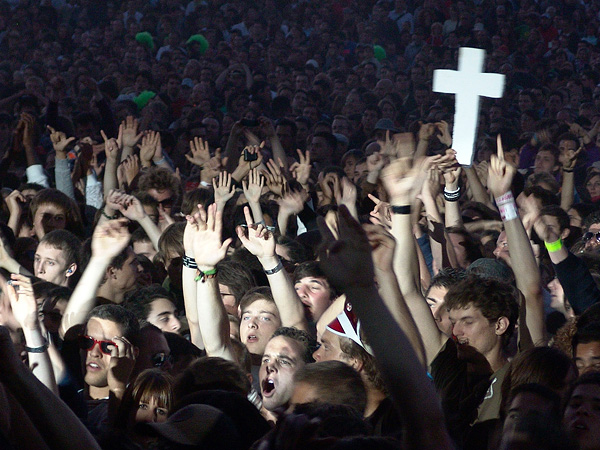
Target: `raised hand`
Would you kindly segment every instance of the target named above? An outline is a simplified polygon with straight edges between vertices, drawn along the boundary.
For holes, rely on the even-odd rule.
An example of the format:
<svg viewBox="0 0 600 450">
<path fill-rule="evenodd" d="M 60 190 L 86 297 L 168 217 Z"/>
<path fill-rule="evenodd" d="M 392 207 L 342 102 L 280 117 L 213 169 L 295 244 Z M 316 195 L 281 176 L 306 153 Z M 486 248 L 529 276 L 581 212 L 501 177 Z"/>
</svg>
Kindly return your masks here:
<svg viewBox="0 0 600 450">
<path fill-rule="evenodd" d="M 126 219 L 113 220 L 97 225 L 94 231 L 92 238 L 91 247 L 93 256 L 101 257 L 111 259 L 118 255 L 128 244 L 131 236 L 127 229 L 127 223 Z"/>
<path fill-rule="evenodd" d="M 372 258 L 375 268 L 379 270 L 389 272 L 393 271 L 393 264 L 394 252 L 396 244 L 394 237 L 382 226 L 373 224 L 364 224 L 363 226 L 372 249 Z"/>
<path fill-rule="evenodd" d="M 233 174 L 232 174 L 236 180 L 240 181 L 247 176 L 248 172 L 253 168 L 257 167 L 262 163 L 263 159 L 262 153 L 261 151 L 264 145 L 264 141 L 259 145 L 249 145 L 245 147 L 239 159 L 238 164 Z M 245 161 L 245 155 L 246 153 L 257 156 L 257 159 L 254 161 Z"/>
<path fill-rule="evenodd" d="M 489 167 L 487 184 L 489 189 L 494 197 L 497 198 L 503 195 L 509 191 L 511 187 L 512 181 L 517 169 L 505 161 L 500 135 L 498 135 L 498 155 L 492 155 L 491 158 Z"/>
<path fill-rule="evenodd" d="M 441 143 L 449 147 L 452 145 L 452 137 L 449 130 L 449 126 L 447 122 L 442 120 L 442 121 L 435 123 L 435 126 L 440 133 L 437 136 Z"/>
<path fill-rule="evenodd" d="M 534 228 L 539 238 L 546 242 L 556 242 L 560 237 L 560 232 L 554 225 L 551 220 L 548 220 L 548 216 L 539 216 L 534 223 Z"/>
<path fill-rule="evenodd" d="M 572 150 L 568 150 L 563 154 L 561 154 L 560 159 L 561 164 L 563 168 L 569 171 L 573 171 L 576 165 L 578 156 L 582 151 L 584 146 L 580 146 L 576 151 Z"/>
<path fill-rule="evenodd" d="M 77 138 L 73 137 L 67 138 L 65 132 L 57 131 L 49 125 L 47 128 L 50 132 L 50 139 L 52 143 L 54 149 L 58 157 L 66 157 L 66 149 L 70 143 L 74 141 Z"/>
<path fill-rule="evenodd" d="M 129 382 L 129 378 L 135 365 L 135 357 L 133 345 L 124 336 L 116 336 L 111 339 L 115 345 L 111 347 L 111 356 L 108 369 L 107 380 L 109 389 L 118 399 L 122 397 Z"/>
<path fill-rule="evenodd" d="M 380 225 L 384 226 L 386 229 L 390 229 L 392 225 L 392 221 L 390 208 L 390 204 L 386 202 L 380 200 L 372 194 L 368 194 L 368 196 L 375 204 L 375 208 L 370 213 L 370 219 L 373 224 Z"/>
<path fill-rule="evenodd" d="M 205 212 L 202 205 L 198 205 L 199 211 L 192 217 L 188 216 L 188 224 L 190 227 L 194 257 L 200 270 L 209 270 L 215 267 L 217 263 L 223 260 L 227 254 L 227 250 L 232 241 L 230 237 L 222 243 L 222 212 L 217 211 L 217 205 L 213 203 L 209 206 L 207 211 Z"/>
<path fill-rule="evenodd" d="M 218 178 L 213 178 L 213 183 L 215 203 L 217 204 L 217 209 L 222 212 L 227 202 L 233 197 L 235 193 L 235 189 L 232 185 L 232 175 L 224 171 L 219 174 Z"/>
<path fill-rule="evenodd" d="M 119 128 L 119 137 L 120 135 L 119 143 L 121 148 L 134 148 L 142 137 L 143 133 L 138 133 L 139 127 L 139 120 L 131 116 L 127 116 L 125 120 L 122 121 Z"/>
<path fill-rule="evenodd" d="M 140 158 L 136 155 L 130 155 L 121 163 L 124 167 L 124 171 L 126 180 L 128 185 L 131 185 L 140 170 Z"/>
<path fill-rule="evenodd" d="M 214 156 L 204 163 L 202 167 L 201 176 L 201 180 L 211 184 L 214 178 L 217 177 L 223 168 L 223 161 L 221 157 L 221 148 L 217 148 Z"/>
<path fill-rule="evenodd" d="M 336 239 L 322 219 L 318 221 L 323 243 L 319 252 L 320 265 L 330 282 L 338 289 L 345 292 L 352 288 L 362 288 L 374 286 L 374 270 L 371 258 L 371 246 L 365 232 L 361 226 L 351 215 L 347 208 L 343 206 L 339 210 L 339 223 L 338 227 L 339 239 Z"/>
<path fill-rule="evenodd" d="M 413 192 L 413 186 L 416 175 L 410 168 L 411 158 L 398 158 L 385 167 L 381 174 L 381 179 L 390 199 L 390 203 L 395 203 L 410 204 Z"/>
<path fill-rule="evenodd" d="M 105 154 L 107 159 L 114 161 L 118 161 L 119 157 L 120 147 L 117 140 L 113 138 L 109 139 L 103 130 L 101 130 L 101 135 L 104 141 L 104 148 Z"/>
<path fill-rule="evenodd" d="M 194 139 L 189 142 L 191 155 L 189 154 L 185 154 L 186 159 L 193 164 L 201 167 L 211 159 L 211 157 L 208 142 L 203 140 L 199 137 L 194 137 Z"/>
<path fill-rule="evenodd" d="M 334 192 L 336 196 L 336 203 L 339 205 L 345 205 L 354 217 L 358 220 L 358 213 L 356 208 L 357 190 L 356 186 L 345 176 L 341 181 L 341 187 L 338 182 L 338 184 L 333 186 L 335 187 Z"/>
<path fill-rule="evenodd" d="M 430 140 L 430 139 L 436 131 L 436 124 L 432 123 L 426 123 L 420 122 L 420 126 L 418 136 L 419 136 L 419 140 Z"/>
<path fill-rule="evenodd" d="M 37 304 L 33 290 L 31 279 L 22 275 L 16 274 L 12 274 L 11 279 L 7 284 L 6 289 L 9 299 L 14 317 L 22 328 L 31 330 L 40 328 Z"/>
<path fill-rule="evenodd" d="M 275 239 L 273 233 L 269 232 L 263 224 L 254 224 L 248 207 L 244 207 L 244 213 L 246 220 L 246 225 L 248 232 L 248 236 L 245 235 L 244 227 L 240 226 L 237 227 L 237 234 L 244 247 L 259 259 L 273 257 L 275 256 Z"/>
<path fill-rule="evenodd" d="M 149 167 L 151 163 L 154 158 L 160 144 L 160 133 L 153 131 L 148 131 L 143 135 L 140 146 L 140 159 L 143 167 Z"/>
<path fill-rule="evenodd" d="M 268 171 L 262 173 L 265 175 L 267 188 L 276 195 L 280 197 L 283 195 L 285 183 L 286 183 L 285 178 L 283 177 L 281 169 L 272 159 L 267 162 L 267 167 Z"/>
<path fill-rule="evenodd" d="M 306 186 L 310 177 L 311 170 L 310 153 L 307 149 L 304 156 L 301 150 L 297 149 L 297 152 L 299 156 L 299 162 L 295 162 L 291 165 L 290 170 L 293 176 L 302 186 Z"/>
<path fill-rule="evenodd" d="M 27 203 L 27 199 L 21 194 L 21 192 L 15 189 L 8 195 L 5 199 L 9 212 L 10 216 L 20 216 L 22 209 L 21 204 Z"/>
<path fill-rule="evenodd" d="M 461 171 L 461 167 L 458 163 L 456 159 L 456 152 L 452 149 L 448 149 L 446 152 L 446 156 L 451 158 L 450 160 L 439 163 L 438 166 L 441 170 L 443 174 L 445 185 L 447 189 L 455 189 L 458 187 L 458 183 Z"/>
<path fill-rule="evenodd" d="M 248 175 L 247 181 L 244 179 L 242 183 L 244 195 L 249 204 L 250 203 L 258 204 L 260 199 L 261 193 L 264 186 L 265 180 L 260 174 L 257 169 L 252 169 Z"/>
<path fill-rule="evenodd" d="M 139 199 L 132 195 L 126 195 L 121 199 L 119 211 L 123 214 L 123 216 L 130 220 L 139 222 L 144 219 L 147 215 Z"/>
<path fill-rule="evenodd" d="M 284 212 L 291 215 L 300 213 L 304 208 L 304 204 L 309 197 L 309 194 L 304 190 L 296 191 L 288 189 L 281 198 L 277 199 L 277 203 L 279 204 L 280 211 Z"/>
</svg>

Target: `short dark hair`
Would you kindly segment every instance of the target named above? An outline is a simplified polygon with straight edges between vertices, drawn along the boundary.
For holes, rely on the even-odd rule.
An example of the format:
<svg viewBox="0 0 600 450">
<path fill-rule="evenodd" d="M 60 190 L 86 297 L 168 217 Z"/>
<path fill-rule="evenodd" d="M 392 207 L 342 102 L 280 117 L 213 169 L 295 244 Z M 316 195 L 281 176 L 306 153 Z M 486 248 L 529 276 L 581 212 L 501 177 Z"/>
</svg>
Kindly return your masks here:
<svg viewBox="0 0 600 450">
<path fill-rule="evenodd" d="M 466 308 L 472 305 L 480 310 L 482 314 L 488 321 L 493 322 L 497 321 L 501 317 L 505 317 L 510 321 L 506 331 L 502 336 L 503 343 L 506 344 L 510 338 L 514 330 L 519 314 L 520 293 L 516 288 L 506 283 L 494 278 L 484 278 L 474 275 L 469 275 L 466 279 L 461 281 L 450 287 L 445 297 L 446 306 L 449 310 Z"/>
<path fill-rule="evenodd" d="M 541 202 L 541 206 L 544 207 L 550 205 L 558 205 L 559 201 L 556 195 L 540 186 L 536 185 L 537 186 L 526 187 L 523 191 L 524 195 L 528 196 L 532 195 Z"/>
<path fill-rule="evenodd" d="M 596 323 L 590 323 L 582 327 L 578 328 L 572 340 L 572 344 L 573 356 L 576 352 L 576 347 L 580 344 L 585 344 L 593 342 L 600 342 L 600 324 Z"/>
<path fill-rule="evenodd" d="M 302 356 L 305 363 L 310 363 L 314 362 L 312 355 L 317 347 L 317 342 L 305 331 L 292 327 L 279 327 L 274 333 L 271 337 L 271 339 L 280 336 L 286 337 L 296 341 L 302 346 L 304 351 Z"/>
<path fill-rule="evenodd" d="M 186 215 L 190 215 L 194 210 L 198 204 L 202 204 L 204 208 L 207 208 L 209 204 L 213 202 L 214 198 L 212 191 L 208 189 L 198 188 L 187 192 L 184 194 L 181 206 L 181 212 Z"/>
<path fill-rule="evenodd" d="M 438 271 L 438 272 L 431 280 L 428 288 L 426 294 L 434 287 L 443 287 L 448 288 L 453 285 L 463 280 L 467 277 L 467 273 L 464 269 L 456 268 L 444 268 Z"/>
<path fill-rule="evenodd" d="M 67 267 L 73 264 L 79 265 L 79 253 L 81 246 L 81 240 L 72 233 L 66 230 L 57 229 L 49 232 L 40 240 L 40 244 L 44 243 L 54 248 L 62 251 L 66 261 Z"/>
<path fill-rule="evenodd" d="M 224 390 L 238 393 L 246 397 L 251 390 L 251 385 L 249 380 L 241 367 L 237 364 L 219 357 L 203 357 L 198 359 L 188 366 L 178 377 L 175 382 L 173 390 L 176 402 L 185 396 L 201 390 Z"/>
<path fill-rule="evenodd" d="M 308 261 L 298 265 L 294 271 L 293 276 L 293 282 L 294 284 L 298 282 L 302 279 L 308 277 L 322 278 L 327 280 L 331 294 L 331 299 L 337 298 L 338 294 L 333 286 L 328 280 L 326 274 L 322 270 L 318 262 L 314 261 Z"/>
<path fill-rule="evenodd" d="M 256 301 L 260 300 L 264 300 L 269 302 L 275 304 L 271 290 L 269 287 L 260 286 L 251 289 L 241 298 L 240 302 L 239 307 L 242 313 L 250 305 Z"/>
<path fill-rule="evenodd" d="M 95 318 L 107 320 L 114 322 L 121 327 L 123 337 L 127 338 L 133 345 L 138 346 L 139 342 L 140 325 L 134 314 L 126 309 L 122 306 L 113 304 L 103 304 L 105 305 L 100 305 L 91 310 L 86 319 L 86 324 L 91 318 Z"/>
<path fill-rule="evenodd" d="M 548 216 L 555 217 L 559 223 L 560 232 L 570 228 L 570 220 L 569 216 L 566 211 L 557 205 L 550 205 L 543 207 L 540 211 L 539 216 Z"/>
<path fill-rule="evenodd" d="M 142 326 L 144 326 L 151 312 L 152 304 L 156 299 L 163 298 L 168 300 L 175 304 L 175 301 L 171 293 L 161 286 L 156 284 L 154 284 L 138 290 L 133 291 L 127 295 L 123 306 L 134 314 Z"/>
<path fill-rule="evenodd" d="M 313 137 L 320 137 L 324 139 L 331 150 L 335 150 L 337 147 L 337 140 L 333 134 L 329 132 L 322 131 L 314 134 Z"/>
<path fill-rule="evenodd" d="M 32 199 L 29 207 L 32 223 L 38 208 L 45 204 L 53 204 L 58 206 L 64 211 L 66 218 L 66 228 L 76 234 L 82 234 L 82 223 L 80 211 L 75 201 L 62 192 L 56 189 L 51 189 L 47 188 L 38 192 Z"/>
<path fill-rule="evenodd" d="M 311 385 L 317 392 L 318 402 L 347 405 L 355 408 L 360 412 L 364 412 L 367 399 L 365 386 L 359 373 L 353 368 L 344 362 L 336 361 L 325 361 L 317 363 L 308 364 L 297 371 L 294 375 L 294 379 L 295 383 L 305 383 Z"/>
<path fill-rule="evenodd" d="M 228 287 L 235 298 L 237 304 L 239 305 L 245 294 L 250 292 L 256 286 L 256 282 L 252 273 L 245 265 L 238 261 L 227 259 L 217 263 L 217 281 L 218 283 Z"/>
</svg>

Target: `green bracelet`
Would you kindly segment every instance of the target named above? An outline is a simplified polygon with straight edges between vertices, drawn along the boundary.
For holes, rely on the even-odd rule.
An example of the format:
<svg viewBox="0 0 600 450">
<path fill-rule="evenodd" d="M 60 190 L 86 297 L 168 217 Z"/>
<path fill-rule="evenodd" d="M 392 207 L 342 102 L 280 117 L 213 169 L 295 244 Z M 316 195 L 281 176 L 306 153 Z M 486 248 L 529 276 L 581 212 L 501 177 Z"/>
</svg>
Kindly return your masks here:
<svg viewBox="0 0 600 450">
<path fill-rule="evenodd" d="M 550 252 L 556 252 L 563 248 L 562 240 L 559 238 L 557 241 L 549 243 L 550 242 L 544 242 L 545 246 L 549 253 Z"/>
<path fill-rule="evenodd" d="M 218 269 L 214 268 L 213 269 L 205 271 L 201 271 L 200 269 L 197 269 L 197 274 L 194 280 L 196 282 L 200 281 L 204 283 L 206 279 L 216 278 L 217 270 Z"/>
<path fill-rule="evenodd" d="M 103 207 L 101 210 L 101 214 L 106 218 L 109 220 L 114 220 L 119 218 L 119 216 L 117 215 L 111 216 L 107 215 Z"/>
</svg>

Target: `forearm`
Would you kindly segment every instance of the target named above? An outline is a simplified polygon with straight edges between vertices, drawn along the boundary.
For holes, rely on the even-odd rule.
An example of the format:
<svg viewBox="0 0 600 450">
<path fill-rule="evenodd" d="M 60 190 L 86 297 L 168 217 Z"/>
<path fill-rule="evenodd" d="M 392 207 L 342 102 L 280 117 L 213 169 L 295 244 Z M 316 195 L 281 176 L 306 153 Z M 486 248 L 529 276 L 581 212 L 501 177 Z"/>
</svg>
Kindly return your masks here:
<svg viewBox="0 0 600 450">
<path fill-rule="evenodd" d="M 4 251 L 5 256 L 0 262 L 0 267 L 6 270 L 11 273 L 20 274 L 30 273 L 14 259 L 6 254 L 6 251 Z"/>
<path fill-rule="evenodd" d="M 443 343 L 441 335 L 430 309 L 422 295 L 418 285 L 419 275 L 418 257 L 416 251 L 416 244 L 411 231 L 411 219 L 409 214 L 392 214 L 392 234 L 396 240 L 396 247 L 394 255 L 394 269 L 400 289 L 409 310 L 420 333 L 426 353 L 428 365 L 434 359 Z M 392 204 L 398 204 L 394 200 Z"/>
<path fill-rule="evenodd" d="M 277 162 L 280 161 L 284 164 L 284 169 L 287 170 L 288 168 L 288 162 L 287 157 L 279 139 L 275 133 L 270 139 L 271 147 L 273 154 L 273 160 Z"/>
<path fill-rule="evenodd" d="M 86 201 L 86 205 L 91 206 L 96 209 L 100 209 L 102 207 L 103 199 L 103 191 L 102 184 L 97 178 L 96 174 L 92 172 L 91 174 L 87 175 L 86 180 L 86 189 L 85 193 Z"/>
<path fill-rule="evenodd" d="M 287 232 L 288 222 L 291 216 L 288 212 L 281 208 L 280 207 L 277 218 L 277 223 L 279 230 L 281 236 L 286 236 Z"/>
<path fill-rule="evenodd" d="M 123 146 L 123 148 L 121 152 L 120 160 L 121 162 L 125 160 L 128 157 L 133 155 L 134 153 L 134 148 L 132 147 L 127 146 Z M 148 161 L 147 167 L 151 166 L 150 165 Z"/>
<path fill-rule="evenodd" d="M 567 252 L 567 256 L 559 262 L 554 262 L 559 258 L 553 258 L 555 252 L 549 252 L 553 263 L 556 274 L 564 290 L 565 297 L 568 299 L 575 314 L 579 315 L 588 308 L 600 300 L 600 292 L 593 279 L 588 268 L 582 260 L 571 253 Z M 567 251 L 563 246 L 562 250 Z"/>
<path fill-rule="evenodd" d="M 118 189 L 117 172 L 118 163 L 116 159 L 107 158 L 104 173 L 103 182 L 104 198 L 108 197 L 110 191 L 114 189 Z"/>
<path fill-rule="evenodd" d="M 563 210 L 568 212 L 571 207 L 573 203 L 574 197 L 574 172 L 572 171 L 568 172 L 563 170 L 562 177 L 563 175 L 561 194 L 561 203 L 560 205 Z"/>
<path fill-rule="evenodd" d="M 525 297 L 525 306 L 527 310 L 526 317 L 526 323 L 531 335 L 532 340 L 535 345 L 542 345 L 546 342 L 545 329 L 545 324 L 541 286 L 541 280 L 536 260 L 527 234 L 519 217 L 514 219 L 504 221 L 505 228 L 512 264 L 513 271 L 515 275 L 517 288 L 522 292 Z"/>
<path fill-rule="evenodd" d="M 252 215 L 255 224 L 261 223 L 264 223 L 264 218 L 262 210 L 259 202 L 248 202 Z"/>
<path fill-rule="evenodd" d="M 42 185 L 46 188 L 50 187 L 48 180 L 48 178 L 44 172 L 42 165 L 37 164 L 29 165 L 29 163 L 26 170 L 27 180 L 28 183 L 34 183 Z"/>
<path fill-rule="evenodd" d="M 230 361 L 236 362 L 236 359 L 232 351 L 229 332 L 229 322 L 225 308 L 220 296 L 218 284 L 215 278 L 196 282 L 197 290 L 197 306 L 200 329 L 207 356 L 211 356 L 220 357 Z M 200 269 L 203 270 L 209 270 L 208 266 Z"/>
<path fill-rule="evenodd" d="M 413 157 L 413 160 L 418 160 L 418 159 L 426 156 L 429 145 L 429 140 L 427 139 L 419 139 L 417 145 L 415 153 Z"/>
<path fill-rule="evenodd" d="M 490 199 L 486 189 L 481 182 L 473 166 L 465 167 L 464 168 L 467 178 L 471 192 L 473 197 L 472 200 L 477 202 L 482 203 L 491 208 L 495 208 Z"/>
<path fill-rule="evenodd" d="M 157 251 L 159 250 L 158 246 L 158 242 L 160 238 L 161 234 L 160 230 L 156 224 L 151 220 L 149 216 L 146 216 L 138 222 L 152 242 L 153 246 Z"/>
<path fill-rule="evenodd" d="M 230 133 L 225 149 L 224 156 L 228 158 L 225 166 L 225 170 L 231 174 L 235 169 L 240 156 L 238 149 L 239 136 L 235 133 Z"/>
<path fill-rule="evenodd" d="M 59 395 L 58 389 L 51 361 L 49 355 L 47 348 L 45 351 L 40 353 L 28 352 L 29 366 L 36 377 L 39 380 L 50 390 L 56 395 Z M 23 332 L 25 339 L 25 343 L 27 347 L 37 348 L 43 346 L 46 342 L 39 327 L 35 328 L 27 328 L 23 327 Z"/>
<path fill-rule="evenodd" d="M 65 334 L 72 326 L 84 323 L 88 313 L 92 310 L 96 302 L 96 293 L 105 275 L 106 269 L 110 263 L 110 259 L 100 256 L 95 256 L 93 254 L 85 270 L 75 288 L 68 303 L 60 325 L 59 333 L 62 339 Z"/>
<path fill-rule="evenodd" d="M 75 197 L 68 160 L 64 157 L 62 157 L 57 154 L 55 160 L 55 178 L 56 188 L 65 194 L 72 199 L 75 199 Z"/>
<path fill-rule="evenodd" d="M 390 270 L 384 270 L 376 269 L 375 272 L 379 293 L 385 305 L 398 325 L 406 335 L 421 364 L 426 365 L 425 349 L 416 325 L 404 298 L 400 290 L 397 279 L 393 271 L 390 266 Z"/>
<path fill-rule="evenodd" d="M 196 270 L 184 266 L 182 270 L 182 284 L 184 300 L 185 314 L 189 327 L 191 342 L 199 348 L 204 348 L 202 337 L 199 324 L 197 300 L 197 285 L 194 279 L 196 275 Z"/>
<path fill-rule="evenodd" d="M 267 276 L 274 300 L 280 315 L 282 326 L 293 327 L 308 331 L 308 326 L 304 311 L 303 305 L 297 295 L 291 280 L 285 269 L 281 268 L 277 272 Z M 259 258 L 260 263 L 265 271 L 274 269 L 280 264 L 280 260 L 276 255 L 269 257 Z"/>
</svg>

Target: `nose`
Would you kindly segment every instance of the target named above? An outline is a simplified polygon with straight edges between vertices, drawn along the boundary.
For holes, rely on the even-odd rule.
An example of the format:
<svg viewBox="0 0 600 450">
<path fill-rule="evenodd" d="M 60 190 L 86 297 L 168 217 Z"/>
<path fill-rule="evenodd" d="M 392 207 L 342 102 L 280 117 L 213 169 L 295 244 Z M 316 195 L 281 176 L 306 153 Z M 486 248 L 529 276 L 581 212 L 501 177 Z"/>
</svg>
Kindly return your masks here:
<svg viewBox="0 0 600 450">
<path fill-rule="evenodd" d="M 248 321 L 248 328 L 255 329 L 257 329 L 258 328 L 257 323 L 255 318 L 250 318 Z"/>
<path fill-rule="evenodd" d="M 317 362 L 319 362 L 321 360 L 320 347 L 313 353 L 313 359 Z"/>
<path fill-rule="evenodd" d="M 458 323 L 453 325 L 452 330 L 453 335 L 457 337 L 462 337 L 463 333 L 464 334 L 461 326 Z"/>
<path fill-rule="evenodd" d="M 179 319 L 177 317 L 173 317 L 170 322 L 171 329 L 174 331 L 178 331 L 181 327 L 181 323 Z"/>
<path fill-rule="evenodd" d="M 307 296 L 307 291 L 306 287 L 301 285 L 296 289 L 297 295 L 301 298 L 306 298 Z"/>
<path fill-rule="evenodd" d="M 88 352 L 91 356 L 100 358 L 102 357 L 102 353 L 100 350 L 100 344 L 94 342 L 93 346 Z"/>
</svg>

